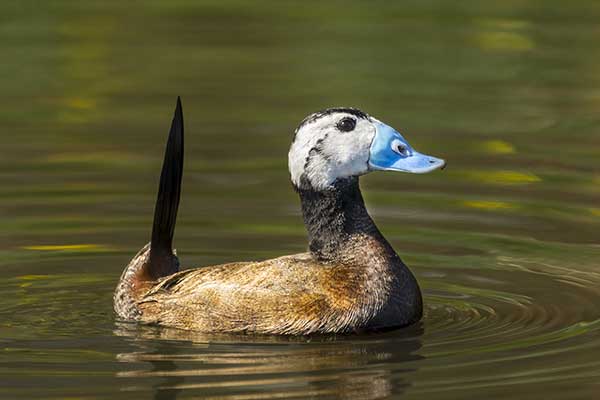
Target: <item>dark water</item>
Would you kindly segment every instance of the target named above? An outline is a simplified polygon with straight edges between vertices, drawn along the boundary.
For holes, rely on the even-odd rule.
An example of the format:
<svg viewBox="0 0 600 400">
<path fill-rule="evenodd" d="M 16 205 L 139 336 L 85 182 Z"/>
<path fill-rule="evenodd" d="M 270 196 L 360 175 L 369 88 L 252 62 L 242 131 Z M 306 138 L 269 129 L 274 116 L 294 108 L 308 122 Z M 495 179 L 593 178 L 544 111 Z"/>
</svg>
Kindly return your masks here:
<svg viewBox="0 0 600 400">
<path fill-rule="evenodd" d="M 175 2 L 2 2 L 0 15 L 0 398 L 211 398 L 218 399 L 331 398 L 489 399 L 498 398 L 587 399 L 600 396 L 600 26 L 600 3 L 592 0 L 575 2 L 519 0 L 496 2 L 464 1 L 345 2 Z M 187 130 L 187 159 L 176 244 L 185 266 L 267 258 L 305 250 L 305 239 L 296 197 L 288 181 L 286 153 L 295 125 L 309 112 L 333 105 L 355 105 L 403 131 L 416 148 L 449 160 L 448 169 L 428 175 L 372 174 L 362 180 L 367 203 L 381 229 L 416 274 L 425 294 L 426 313 L 420 325 L 401 331 L 360 336 L 289 338 L 194 335 L 186 332 L 115 324 L 111 295 L 122 268 L 149 237 L 155 190 L 168 126 L 176 95 L 184 99 Z"/>
</svg>

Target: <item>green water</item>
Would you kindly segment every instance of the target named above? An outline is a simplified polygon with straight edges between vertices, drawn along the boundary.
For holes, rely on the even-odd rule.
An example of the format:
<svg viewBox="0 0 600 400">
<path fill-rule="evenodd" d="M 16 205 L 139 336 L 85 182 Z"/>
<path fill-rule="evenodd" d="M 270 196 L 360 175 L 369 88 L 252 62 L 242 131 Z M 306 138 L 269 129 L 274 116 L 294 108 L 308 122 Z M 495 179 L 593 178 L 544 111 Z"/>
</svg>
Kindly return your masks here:
<svg viewBox="0 0 600 400">
<path fill-rule="evenodd" d="M 269 399 L 273 398 L 588 399 L 600 394 L 600 45 L 600 3 L 592 0 L 574 2 L 521 0 L 497 2 L 468 1 L 340 2 L 200 2 L 179 0 L 135 2 L 3 2 L 0 6 L 0 388 L 1 398 L 160 398 Z M 287 178 L 287 151 L 295 126 L 308 113 L 328 106 L 357 106 L 402 131 L 417 149 L 449 160 L 449 168 L 428 175 L 373 174 L 361 179 L 366 201 L 378 225 L 416 275 L 425 293 L 425 315 L 421 324 L 408 329 L 373 335 L 280 339 L 267 337 L 194 335 L 186 332 L 115 323 L 111 293 L 126 262 L 149 238 L 155 191 L 168 127 L 177 94 L 182 96 L 186 117 L 186 159 L 183 194 L 175 242 L 185 267 L 263 258 L 304 251 L 306 244 L 297 198 Z"/>
</svg>

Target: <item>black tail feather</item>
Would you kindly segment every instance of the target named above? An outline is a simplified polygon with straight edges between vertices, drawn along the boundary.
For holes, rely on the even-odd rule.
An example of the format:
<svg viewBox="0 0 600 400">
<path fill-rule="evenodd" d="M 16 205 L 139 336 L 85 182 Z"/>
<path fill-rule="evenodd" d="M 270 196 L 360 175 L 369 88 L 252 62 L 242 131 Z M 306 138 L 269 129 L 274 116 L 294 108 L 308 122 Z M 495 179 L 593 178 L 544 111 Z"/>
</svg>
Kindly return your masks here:
<svg viewBox="0 0 600 400">
<path fill-rule="evenodd" d="M 158 194 L 155 209 L 151 242 L 148 276 L 154 279 L 173 273 L 173 252 L 172 245 L 177 214 L 180 199 L 184 154 L 184 128 L 182 107 L 180 98 L 178 97 L 175 111 L 167 143 L 160 179 Z"/>
</svg>

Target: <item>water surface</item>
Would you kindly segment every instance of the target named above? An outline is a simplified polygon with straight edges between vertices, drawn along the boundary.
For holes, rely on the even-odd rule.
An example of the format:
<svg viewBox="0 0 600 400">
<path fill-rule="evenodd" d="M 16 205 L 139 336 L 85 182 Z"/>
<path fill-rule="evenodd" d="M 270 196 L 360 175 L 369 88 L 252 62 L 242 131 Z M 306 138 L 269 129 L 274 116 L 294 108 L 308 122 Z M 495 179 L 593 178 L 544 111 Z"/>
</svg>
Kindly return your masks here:
<svg viewBox="0 0 600 400">
<path fill-rule="evenodd" d="M 600 392 L 600 172 L 597 161 L 600 147 L 600 3 L 590 0 L 567 5 L 560 1 L 454 2 L 435 1 L 302 3 L 268 2 L 175 2 L 4 2 L 0 7 L 0 130 L 0 398 L 205 398 L 224 399 L 331 398 L 368 399 L 592 398 Z M 308 113 L 328 106 L 356 105 L 402 131 L 417 149 L 449 160 L 448 169 L 424 176 L 376 173 L 362 179 L 366 202 L 380 228 L 417 276 L 425 294 L 425 315 L 420 325 L 384 334 L 299 338 L 209 335 L 115 323 L 111 294 L 124 265 L 148 239 L 162 152 L 176 95 L 182 95 L 186 117 L 186 160 L 183 194 L 175 242 L 185 267 L 263 258 L 304 251 L 306 243 L 297 200 L 288 179 L 286 153 L 296 124 Z"/>
</svg>

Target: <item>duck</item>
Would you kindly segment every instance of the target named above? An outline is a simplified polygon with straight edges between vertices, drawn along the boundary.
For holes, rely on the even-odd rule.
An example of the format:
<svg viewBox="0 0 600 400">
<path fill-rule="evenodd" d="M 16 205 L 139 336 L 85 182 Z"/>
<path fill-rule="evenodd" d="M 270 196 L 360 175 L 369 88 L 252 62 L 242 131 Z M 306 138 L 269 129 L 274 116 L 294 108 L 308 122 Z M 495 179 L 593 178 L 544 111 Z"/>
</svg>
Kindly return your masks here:
<svg viewBox="0 0 600 400">
<path fill-rule="evenodd" d="M 181 101 L 178 97 L 167 141 L 155 208 L 151 239 L 131 260 L 122 273 L 114 294 L 114 309 L 119 320 L 208 333 L 286 335 L 347 334 L 395 329 L 415 324 L 423 316 L 423 302 L 420 287 L 415 277 L 380 231 L 366 209 L 359 185 L 360 176 L 376 171 L 394 171 L 421 174 L 446 167 L 445 160 L 417 152 L 398 131 L 357 108 L 345 107 L 330 108 L 311 114 L 302 120 L 294 133 L 288 156 L 288 164 L 291 182 L 300 199 L 302 215 L 308 238 L 307 252 L 258 261 L 236 262 L 182 270 L 173 242 L 175 224 L 180 199 L 184 156 L 184 121 Z"/>
</svg>

